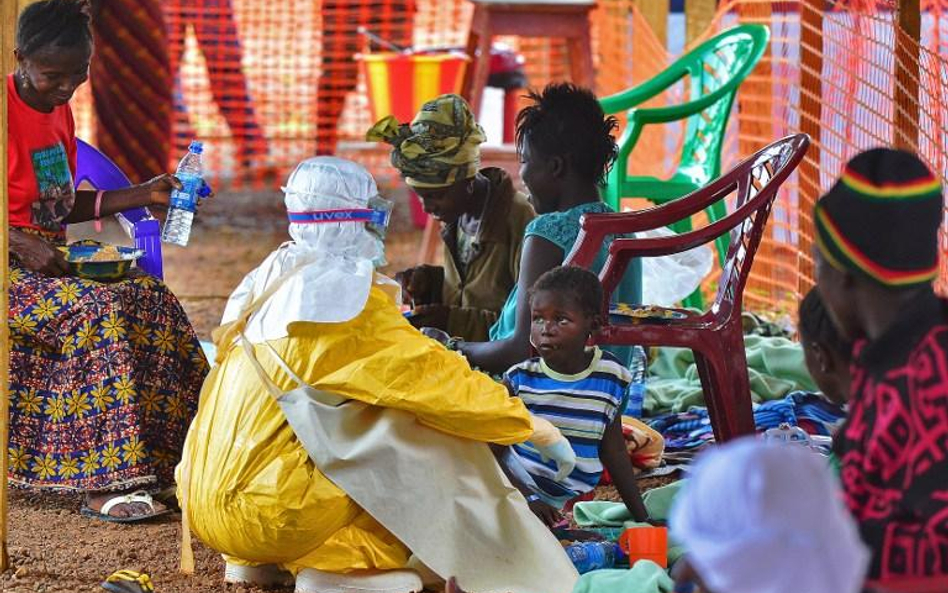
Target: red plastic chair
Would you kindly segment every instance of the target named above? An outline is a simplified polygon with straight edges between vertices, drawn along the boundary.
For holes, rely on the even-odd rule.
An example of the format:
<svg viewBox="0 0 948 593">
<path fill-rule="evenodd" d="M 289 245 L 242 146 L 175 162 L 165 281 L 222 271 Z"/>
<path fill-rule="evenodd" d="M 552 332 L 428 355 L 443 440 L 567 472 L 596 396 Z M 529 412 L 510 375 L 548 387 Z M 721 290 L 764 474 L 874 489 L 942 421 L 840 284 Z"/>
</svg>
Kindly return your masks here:
<svg viewBox="0 0 948 593">
<path fill-rule="evenodd" d="M 675 236 L 648 239 L 618 238 L 611 243 L 607 260 L 600 274 L 605 294 L 603 310 L 606 323 L 596 342 L 601 344 L 686 347 L 693 350 L 715 436 L 719 442 L 754 431 L 749 382 L 741 321 L 743 291 L 772 206 L 778 190 L 802 159 L 809 145 L 809 137 L 803 133 L 774 142 L 705 187 L 677 200 L 646 210 L 617 214 L 586 214 L 581 221 L 581 231 L 565 264 L 589 268 L 607 236 L 628 234 L 665 226 L 693 215 L 736 192 L 735 206 L 727 216 L 704 227 Z M 685 251 L 713 241 L 728 232 L 732 235 L 715 300 L 709 310 L 700 314 L 674 309 L 654 309 L 654 314 L 622 322 L 609 315 L 610 298 L 632 258 L 661 256 Z"/>
</svg>

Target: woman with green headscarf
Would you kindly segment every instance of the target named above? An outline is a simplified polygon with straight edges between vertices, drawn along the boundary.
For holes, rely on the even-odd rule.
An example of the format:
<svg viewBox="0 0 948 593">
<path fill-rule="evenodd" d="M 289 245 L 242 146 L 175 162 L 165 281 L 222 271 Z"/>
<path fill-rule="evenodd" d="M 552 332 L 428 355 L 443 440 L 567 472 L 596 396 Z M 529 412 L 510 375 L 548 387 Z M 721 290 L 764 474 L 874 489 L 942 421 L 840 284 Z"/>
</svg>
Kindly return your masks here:
<svg viewBox="0 0 948 593">
<path fill-rule="evenodd" d="M 511 177 L 502 169 L 492 167 L 480 169 L 480 145 L 486 137 L 465 99 L 448 93 L 425 103 L 410 124 L 401 124 L 392 116 L 382 119 L 367 132 L 367 139 L 392 144 L 391 162 L 422 201 L 425 211 L 441 222 L 444 248 L 444 267 L 425 265 L 407 269 L 398 276 L 414 307 L 410 321 L 417 327 L 435 327 L 470 341 L 485 340 L 518 276 L 521 250 L 525 227 L 536 216 L 525 195 L 514 188 Z"/>
</svg>

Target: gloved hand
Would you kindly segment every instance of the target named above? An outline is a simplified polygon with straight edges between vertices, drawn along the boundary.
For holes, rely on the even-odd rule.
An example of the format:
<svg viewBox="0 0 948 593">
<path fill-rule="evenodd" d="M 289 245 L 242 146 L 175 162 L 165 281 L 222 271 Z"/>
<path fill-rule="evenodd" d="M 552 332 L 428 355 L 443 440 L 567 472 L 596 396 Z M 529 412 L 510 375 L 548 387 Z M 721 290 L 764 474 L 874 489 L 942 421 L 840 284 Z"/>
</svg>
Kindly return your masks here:
<svg viewBox="0 0 948 593">
<path fill-rule="evenodd" d="M 536 416 L 532 416 L 534 431 L 533 435 L 529 439 L 534 445 L 544 461 L 551 459 L 557 464 L 556 482 L 561 482 L 572 472 L 576 464 L 576 456 L 569 442 L 556 427 L 546 420 Z"/>
</svg>

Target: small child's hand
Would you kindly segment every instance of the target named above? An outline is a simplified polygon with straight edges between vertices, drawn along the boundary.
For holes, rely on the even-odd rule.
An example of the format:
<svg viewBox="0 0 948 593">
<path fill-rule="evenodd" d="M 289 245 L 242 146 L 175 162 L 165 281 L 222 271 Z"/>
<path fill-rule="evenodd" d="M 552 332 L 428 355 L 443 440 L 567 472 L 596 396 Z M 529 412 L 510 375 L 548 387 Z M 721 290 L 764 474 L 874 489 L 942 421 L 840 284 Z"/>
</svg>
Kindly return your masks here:
<svg viewBox="0 0 948 593">
<path fill-rule="evenodd" d="M 445 590 L 445 593 L 466 593 L 457 583 L 456 578 L 452 576 L 448 579 Z"/>
<path fill-rule="evenodd" d="M 426 327 L 436 328 L 444 330 L 447 329 L 450 315 L 450 309 L 446 306 L 442 304 L 429 304 L 427 305 L 416 305 L 412 311 L 412 316 L 408 319 L 412 325 L 419 328 Z"/>
<path fill-rule="evenodd" d="M 540 500 L 536 500 L 528 503 L 530 509 L 548 528 L 552 528 L 564 520 L 563 516 L 558 509 L 547 503 Z"/>
<path fill-rule="evenodd" d="M 451 336 L 441 329 L 428 327 L 422 327 L 420 330 L 422 334 L 439 342 L 445 345 L 447 345 L 450 340 Z"/>
</svg>

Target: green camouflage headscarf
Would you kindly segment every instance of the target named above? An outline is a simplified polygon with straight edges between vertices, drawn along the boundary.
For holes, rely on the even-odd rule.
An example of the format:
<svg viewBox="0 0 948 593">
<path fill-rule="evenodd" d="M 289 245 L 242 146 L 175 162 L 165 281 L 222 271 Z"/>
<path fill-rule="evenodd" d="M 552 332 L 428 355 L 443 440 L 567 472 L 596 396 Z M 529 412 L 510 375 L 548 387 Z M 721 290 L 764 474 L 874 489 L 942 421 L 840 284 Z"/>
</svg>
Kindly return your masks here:
<svg viewBox="0 0 948 593">
<path fill-rule="evenodd" d="M 483 130 L 476 120 L 467 102 L 459 95 L 447 94 L 425 103 L 410 124 L 400 124 L 394 116 L 383 118 L 368 130 L 365 138 L 370 141 L 383 141 L 392 145 L 391 162 L 400 172 L 410 186 L 421 188 L 437 188 L 450 186 L 459 179 L 469 179 L 475 175 L 480 165 L 480 145 L 486 138 Z"/>
</svg>

